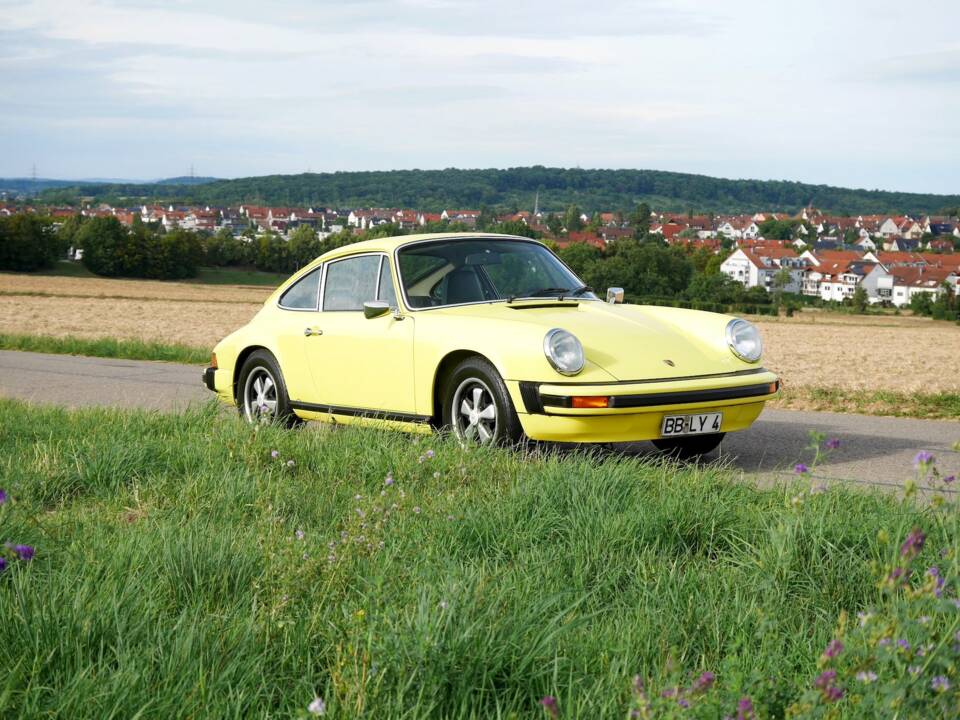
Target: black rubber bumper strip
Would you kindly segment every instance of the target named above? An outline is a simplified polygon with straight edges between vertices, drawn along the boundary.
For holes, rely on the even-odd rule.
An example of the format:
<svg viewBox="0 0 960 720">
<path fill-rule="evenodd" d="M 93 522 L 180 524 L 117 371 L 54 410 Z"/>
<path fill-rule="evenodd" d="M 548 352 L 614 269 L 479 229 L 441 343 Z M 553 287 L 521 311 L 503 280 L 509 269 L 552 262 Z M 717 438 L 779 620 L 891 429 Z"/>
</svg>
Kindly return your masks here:
<svg viewBox="0 0 960 720">
<path fill-rule="evenodd" d="M 359 417 L 365 417 L 390 421 L 418 423 L 425 423 L 430 422 L 432 416 L 425 416 L 408 413 L 395 412 L 361 408 L 317 404 L 298 401 L 291 401 L 290 406 L 294 409 L 320 413 Z"/>
<path fill-rule="evenodd" d="M 776 388 L 772 393 L 768 383 L 728 388 L 625 395 L 609 395 L 609 408 L 626 408 L 649 407 L 665 405 L 692 404 L 715 401 L 739 399 L 771 395 L 779 389 L 780 382 L 776 380 Z M 538 383 L 520 382 L 521 395 L 527 412 L 533 414 L 544 414 L 544 407 L 570 408 L 572 404 L 572 396 L 540 395 Z"/>
<path fill-rule="evenodd" d="M 215 376 L 216 368 L 212 367 L 209 367 L 204 370 L 203 375 L 203 381 L 205 386 L 211 391 L 215 391 Z"/>
</svg>

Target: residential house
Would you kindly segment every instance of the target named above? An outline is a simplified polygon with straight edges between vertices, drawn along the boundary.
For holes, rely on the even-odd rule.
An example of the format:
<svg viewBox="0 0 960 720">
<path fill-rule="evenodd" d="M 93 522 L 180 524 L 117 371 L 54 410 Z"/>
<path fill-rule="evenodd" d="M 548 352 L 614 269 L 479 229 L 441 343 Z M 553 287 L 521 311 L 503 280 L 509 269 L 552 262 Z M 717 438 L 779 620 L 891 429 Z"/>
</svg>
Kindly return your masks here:
<svg viewBox="0 0 960 720">
<path fill-rule="evenodd" d="M 775 276 L 785 267 L 790 273 L 790 281 L 782 288 L 787 292 L 798 293 L 802 285 L 806 266 L 792 249 L 779 247 L 758 247 L 752 248 L 740 247 L 721 263 L 720 271 L 748 287 L 762 287 L 768 291 L 773 289 Z"/>
</svg>

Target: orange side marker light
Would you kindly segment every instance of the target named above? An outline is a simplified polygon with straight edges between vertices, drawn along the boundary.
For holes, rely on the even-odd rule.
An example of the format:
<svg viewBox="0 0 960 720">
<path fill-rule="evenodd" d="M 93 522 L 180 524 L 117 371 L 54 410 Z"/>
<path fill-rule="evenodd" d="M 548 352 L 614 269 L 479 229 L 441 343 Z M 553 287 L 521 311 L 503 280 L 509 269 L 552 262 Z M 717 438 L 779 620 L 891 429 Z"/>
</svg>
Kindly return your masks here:
<svg viewBox="0 0 960 720">
<path fill-rule="evenodd" d="M 607 408 L 609 405 L 609 398 L 606 396 L 573 396 L 571 404 L 573 408 Z"/>
</svg>

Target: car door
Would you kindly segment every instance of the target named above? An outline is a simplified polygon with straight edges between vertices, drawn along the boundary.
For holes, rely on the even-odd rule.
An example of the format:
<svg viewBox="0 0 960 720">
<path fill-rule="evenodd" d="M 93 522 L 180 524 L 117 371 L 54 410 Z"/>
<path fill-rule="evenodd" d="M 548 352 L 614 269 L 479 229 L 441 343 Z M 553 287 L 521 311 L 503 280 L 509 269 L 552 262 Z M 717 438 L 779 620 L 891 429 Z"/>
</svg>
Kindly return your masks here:
<svg viewBox="0 0 960 720">
<path fill-rule="evenodd" d="M 269 310 L 270 324 L 275 339 L 277 355 L 290 399 L 294 401 L 301 401 L 314 393 L 313 380 L 304 352 L 304 329 L 310 326 L 317 315 L 323 268 L 319 266 L 302 275 L 280 296 L 275 307 Z"/>
<path fill-rule="evenodd" d="M 364 413 L 390 415 L 412 415 L 416 409 L 413 379 L 413 353 L 414 319 L 409 316 L 395 316 L 393 311 L 373 318 L 366 318 L 363 309 L 364 301 L 384 300 L 395 310 L 397 306 L 395 285 L 389 257 L 381 253 L 367 253 L 334 260 L 326 264 L 321 292 L 320 312 L 316 314 L 311 334 L 303 337 L 307 359 L 314 384 L 313 403 L 332 408 L 328 411 L 346 410 L 346 414 Z"/>
</svg>

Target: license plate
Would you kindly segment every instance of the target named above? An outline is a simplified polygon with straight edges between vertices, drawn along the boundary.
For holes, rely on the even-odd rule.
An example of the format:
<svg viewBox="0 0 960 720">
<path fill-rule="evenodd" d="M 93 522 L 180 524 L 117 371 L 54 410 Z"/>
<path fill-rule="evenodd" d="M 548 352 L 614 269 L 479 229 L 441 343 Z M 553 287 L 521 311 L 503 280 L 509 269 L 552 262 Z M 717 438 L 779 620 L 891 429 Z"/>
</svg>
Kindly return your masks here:
<svg viewBox="0 0 960 720">
<path fill-rule="evenodd" d="M 664 416 L 661 429 L 661 435 L 665 437 L 700 434 L 719 433 L 722 422 L 722 413 L 706 413 L 702 414 L 671 416 L 673 415 Z"/>
</svg>

